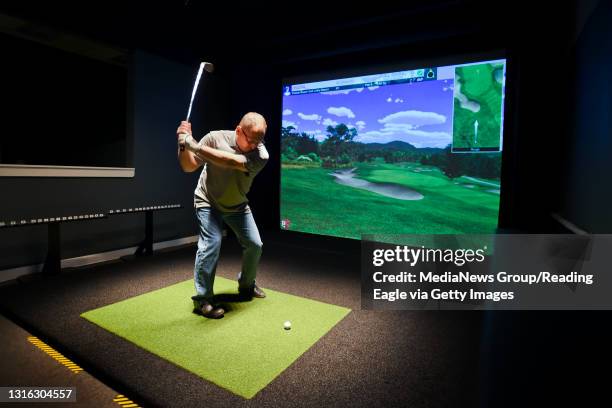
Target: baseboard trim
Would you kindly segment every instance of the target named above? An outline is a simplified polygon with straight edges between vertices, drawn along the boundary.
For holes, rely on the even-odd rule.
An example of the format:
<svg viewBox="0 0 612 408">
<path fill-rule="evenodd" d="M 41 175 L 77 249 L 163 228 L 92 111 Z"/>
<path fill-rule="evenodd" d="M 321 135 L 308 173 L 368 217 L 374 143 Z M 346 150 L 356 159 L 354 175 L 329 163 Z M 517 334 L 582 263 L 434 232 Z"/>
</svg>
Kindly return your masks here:
<svg viewBox="0 0 612 408">
<path fill-rule="evenodd" d="M 79 267 L 116 260 L 122 257 L 134 254 L 137 248 L 137 246 L 99 253 L 64 259 L 61 260 L 61 268 L 72 268 Z M 38 264 L 28 265 L 4 270 L 0 270 L 0 282 L 4 282 L 16 279 L 22 276 L 42 272 L 43 264 Z M 158 250 L 177 247 L 197 242 L 198 236 L 195 235 L 178 239 L 153 243 L 153 251 Z"/>
</svg>

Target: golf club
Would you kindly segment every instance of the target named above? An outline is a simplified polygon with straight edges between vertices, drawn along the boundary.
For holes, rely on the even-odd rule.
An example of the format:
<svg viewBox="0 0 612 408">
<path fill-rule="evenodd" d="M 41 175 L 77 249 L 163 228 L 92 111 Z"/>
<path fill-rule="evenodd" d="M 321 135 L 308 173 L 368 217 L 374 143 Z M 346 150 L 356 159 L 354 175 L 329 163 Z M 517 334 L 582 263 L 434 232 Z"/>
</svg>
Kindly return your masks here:
<svg viewBox="0 0 612 408">
<path fill-rule="evenodd" d="M 204 70 L 209 73 L 212 73 L 214 70 L 214 64 L 207 62 L 201 62 L 198 71 L 192 91 L 191 97 L 186 118 L 186 122 L 189 122 L 191 112 L 193 103 L 198 87 L 200 80 Z M 180 151 L 184 151 L 185 148 L 184 143 L 180 143 Z"/>
</svg>

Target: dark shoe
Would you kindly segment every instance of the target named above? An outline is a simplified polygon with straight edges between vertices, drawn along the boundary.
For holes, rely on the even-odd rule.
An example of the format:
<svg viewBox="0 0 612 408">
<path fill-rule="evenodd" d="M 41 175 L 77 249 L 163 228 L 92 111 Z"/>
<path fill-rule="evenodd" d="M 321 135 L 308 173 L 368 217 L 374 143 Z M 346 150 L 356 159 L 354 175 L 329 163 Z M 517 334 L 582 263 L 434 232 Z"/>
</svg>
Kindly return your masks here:
<svg viewBox="0 0 612 408">
<path fill-rule="evenodd" d="M 245 290 L 246 291 L 239 290 L 239 295 L 241 299 L 246 300 L 250 300 L 253 298 L 265 298 L 266 296 L 265 292 L 260 288 L 256 285 L 254 285 L 254 287 L 250 290 L 249 291 Z"/>
<path fill-rule="evenodd" d="M 215 319 L 222 318 L 224 315 L 224 309 L 220 307 L 216 307 L 206 301 L 200 301 L 194 300 L 194 313 L 201 315 L 205 317 Z"/>
<path fill-rule="evenodd" d="M 253 297 L 258 298 L 265 298 L 266 296 L 265 292 L 260 288 L 256 285 L 254 285 L 253 292 Z"/>
</svg>

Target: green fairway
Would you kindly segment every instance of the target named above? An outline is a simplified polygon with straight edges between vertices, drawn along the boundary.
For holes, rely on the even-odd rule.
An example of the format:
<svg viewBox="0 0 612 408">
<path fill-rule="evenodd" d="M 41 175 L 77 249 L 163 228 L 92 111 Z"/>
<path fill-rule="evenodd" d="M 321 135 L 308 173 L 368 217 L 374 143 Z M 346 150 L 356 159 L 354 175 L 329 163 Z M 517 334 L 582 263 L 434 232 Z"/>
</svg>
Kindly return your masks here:
<svg viewBox="0 0 612 408">
<path fill-rule="evenodd" d="M 438 168 L 414 163 L 395 164 L 357 164 L 356 177 L 374 183 L 395 183 L 415 190 L 423 195 L 424 199 L 411 201 L 392 198 L 359 188 L 338 184 L 330 174 L 334 170 L 322 168 L 283 168 L 281 182 L 281 220 L 290 220 L 290 230 L 359 239 L 362 234 L 433 234 L 494 233 L 497 226 L 499 203 L 499 181 L 462 177 L 452 180 L 442 174 Z"/>
<path fill-rule="evenodd" d="M 453 125 L 453 149 L 500 149 L 500 140 L 502 109 L 502 100 L 503 64 L 494 64 L 488 63 L 455 68 L 455 87 Z"/>
<path fill-rule="evenodd" d="M 246 302 L 233 302 L 224 304 L 228 310 L 224 318 L 216 320 L 208 319 L 192 313 L 193 304 L 190 298 L 194 291 L 192 279 L 174 285 L 84 313 L 82 317 L 158 356 L 175 364 L 244 398 L 251 398 L 287 368 L 349 313 L 350 309 L 266 289 L 267 297 Z M 215 295 L 237 294 L 237 282 L 218 277 L 215 281 Z M 292 330 L 283 330 L 284 321 L 292 321 Z"/>
</svg>

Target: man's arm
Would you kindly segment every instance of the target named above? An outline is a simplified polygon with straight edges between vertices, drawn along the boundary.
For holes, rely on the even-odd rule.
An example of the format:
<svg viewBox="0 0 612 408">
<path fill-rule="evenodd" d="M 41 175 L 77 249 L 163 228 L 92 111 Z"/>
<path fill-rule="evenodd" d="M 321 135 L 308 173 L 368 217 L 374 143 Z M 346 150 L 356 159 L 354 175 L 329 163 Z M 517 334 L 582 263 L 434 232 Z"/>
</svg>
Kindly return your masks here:
<svg viewBox="0 0 612 408">
<path fill-rule="evenodd" d="M 185 143 L 185 150 L 192 152 L 200 158 L 215 165 L 227 168 L 231 168 L 245 172 L 249 172 L 246 167 L 247 160 L 246 156 L 227 152 L 210 147 L 205 145 L 199 144 L 195 141 L 191 135 L 187 135 L 184 141 Z"/>
<path fill-rule="evenodd" d="M 191 123 L 182 121 L 177 131 L 179 146 L 178 156 L 181 167 L 185 172 L 193 172 L 202 165 L 205 161 L 218 166 L 235 169 L 245 172 L 249 171 L 246 167 L 247 160 L 246 156 L 231 153 L 216 149 L 197 142 L 191 135 Z M 179 149 L 182 144 L 186 148 L 182 151 Z"/>
<path fill-rule="evenodd" d="M 191 151 L 185 150 L 181 151 L 179 145 L 178 155 L 179 163 L 181 167 L 184 172 L 194 172 L 205 163 L 200 159 L 193 153 Z"/>
<path fill-rule="evenodd" d="M 191 134 L 191 123 L 182 120 L 177 130 L 177 136 L 179 137 L 178 156 L 179 163 L 181 167 L 184 172 L 193 172 L 203 165 L 203 161 L 194 155 L 194 153 L 190 151 L 185 149 L 181 149 L 180 142 L 180 134 Z"/>
</svg>

